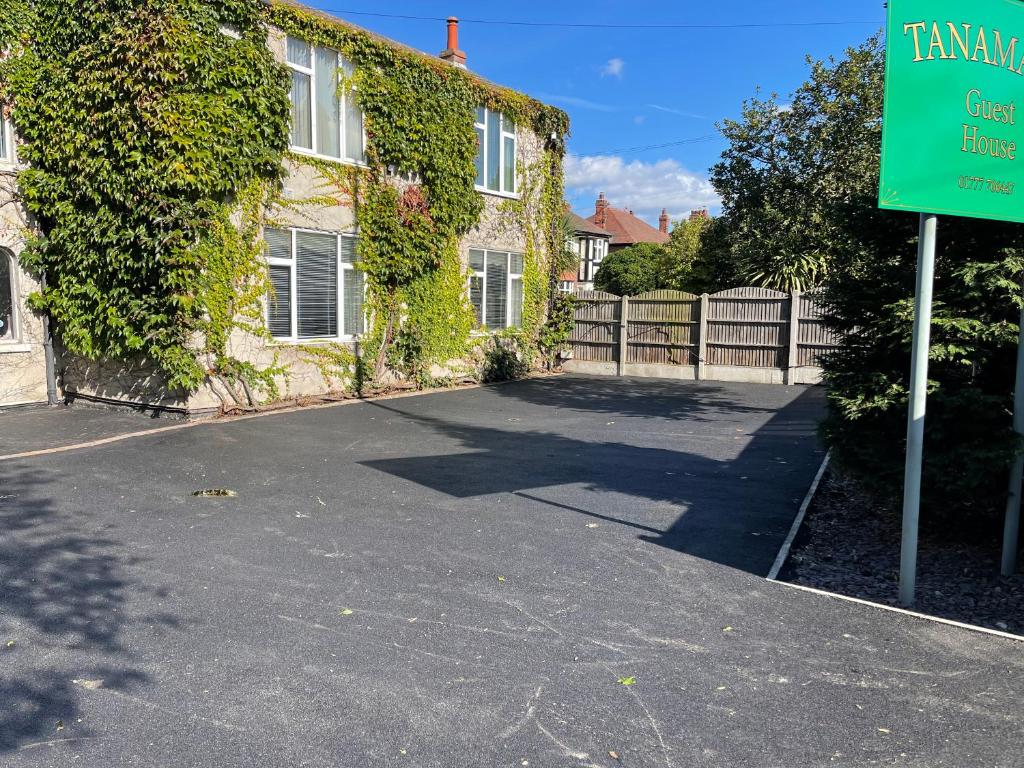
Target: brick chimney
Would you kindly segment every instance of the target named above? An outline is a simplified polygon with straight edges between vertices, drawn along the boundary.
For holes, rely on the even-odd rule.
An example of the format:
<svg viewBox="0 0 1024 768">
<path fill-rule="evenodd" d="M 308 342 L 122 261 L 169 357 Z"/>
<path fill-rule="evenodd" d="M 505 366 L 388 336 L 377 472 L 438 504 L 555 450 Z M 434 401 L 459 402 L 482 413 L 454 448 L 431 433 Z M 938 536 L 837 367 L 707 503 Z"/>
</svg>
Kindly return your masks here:
<svg viewBox="0 0 1024 768">
<path fill-rule="evenodd" d="M 447 48 L 439 54 L 440 58 L 458 67 L 465 69 L 467 57 L 464 51 L 458 49 L 458 25 L 459 21 L 457 17 L 452 16 L 447 18 Z"/>
<path fill-rule="evenodd" d="M 690 220 L 701 218 L 705 219 L 710 218 L 708 208 L 692 209 L 690 215 Z"/>
<path fill-rule="evenodd" d="M 668 233 L 669 223 L 669 217 L 667 213 L 667 209 L 663 208 L 663 209 L 659 218 L 659 231 L 663 233 Z"/>
<path fill-rule="evenodd" d="M 609 208 L 609 204 L 603 192 L 601 191 L 595 205 L 595 216 L 594 223 L 599 227 L 604 228 L 607 223 L 607 209 Z"/>
</svg>

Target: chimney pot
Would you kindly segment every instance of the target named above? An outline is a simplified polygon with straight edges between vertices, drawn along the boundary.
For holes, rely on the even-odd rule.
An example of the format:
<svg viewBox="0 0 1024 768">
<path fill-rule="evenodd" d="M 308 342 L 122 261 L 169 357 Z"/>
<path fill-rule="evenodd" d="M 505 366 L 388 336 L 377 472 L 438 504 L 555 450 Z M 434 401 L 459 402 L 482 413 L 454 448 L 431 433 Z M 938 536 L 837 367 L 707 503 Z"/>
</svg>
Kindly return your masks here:
<svg viewBox="0 0 1024 768">
<path fill-rule="evenodd" d="M 458 46 L 458 25 L 459 21 L 457 17 L 451 16 L 447 18 L 447 48 L 439 54 L 442 59 L 452 64 L 461 68 L 466 68 L 466 56 L 465 52 L 461 51 Z"/>
</svg>

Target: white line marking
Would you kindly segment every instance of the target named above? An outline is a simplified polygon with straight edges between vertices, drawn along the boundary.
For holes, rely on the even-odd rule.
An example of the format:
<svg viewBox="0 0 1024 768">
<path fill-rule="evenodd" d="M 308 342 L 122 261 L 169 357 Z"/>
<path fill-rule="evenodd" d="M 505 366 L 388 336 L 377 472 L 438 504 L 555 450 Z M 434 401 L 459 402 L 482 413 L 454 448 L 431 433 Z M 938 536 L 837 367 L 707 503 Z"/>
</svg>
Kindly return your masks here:
<svg viewBox="0 0 1024 768">
<path fill-rule="evenodd" d="M 930 615 L 867 600 L 826 591 L 798 584 L 775 580 L 771 582 L 786 587 L 814 594 L 889 611 L 911 617 L 952 626 L 971 631 L 999 637 L 1019 642 L 1024 642 L 1024 636 L 935 616 Z"/>
<path fill-rule="evenodd" d="M 800 506 L 789 532 L 781 547 L 773 564 L 766 578 L 775 581 L 788 556 L 793 543 L 805 517 L 810 504 L 816 492 L 825 471 L 830 461 L 830 450 L 824 458 L 812 483 Z"/>
<path fill-rule="evenodd" d="M 1024 641 L 1024 636 L 909 610 L 798 584 L 778 580 L 778 575 L 787 558 L 793 542 L 797 534 L 830 460 L 830 450 L 826 455 L 803 501 L 789 533 L 780 550 L 766 580 L 790 588 L 814 594 L 876 608 L 911 617 L 1012 640 L 1019 642 Z"/>
</svg>

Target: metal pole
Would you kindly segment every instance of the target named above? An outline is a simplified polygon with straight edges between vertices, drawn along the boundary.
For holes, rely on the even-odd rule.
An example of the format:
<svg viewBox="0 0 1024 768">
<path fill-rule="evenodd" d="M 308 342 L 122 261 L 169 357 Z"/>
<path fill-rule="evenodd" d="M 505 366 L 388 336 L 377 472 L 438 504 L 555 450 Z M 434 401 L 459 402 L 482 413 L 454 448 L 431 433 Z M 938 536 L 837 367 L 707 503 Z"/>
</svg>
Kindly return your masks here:
<svg viewBox="0 0 1024 768">
<path fill-rule="evenodd" d="M 921 213 L 920 218 L 911 367 L 904 492 L 899 595 L 900 603 L 905 606 L 913 606 L 915 593 L 920 501 L 921 475 L 926 405 L 927 379 L 937 221 L 936 215 Z"/>
<path fill-rule="evenodd" d="M 1003 576 L 1012 576 L 1017 572 L 1022 481 L 1024 481 L 1024 453 L 1018 452 L 1015 456 L 1011 468 L 1008 497 L 1005 515 L 1003 545 L 1001 563 L 1001 572 Z M 1013 427 L 1018 436 L 1024 435 L 1024 307 L 1022 307 L 1020 315 L 1013 413 Z"/>
</svg>

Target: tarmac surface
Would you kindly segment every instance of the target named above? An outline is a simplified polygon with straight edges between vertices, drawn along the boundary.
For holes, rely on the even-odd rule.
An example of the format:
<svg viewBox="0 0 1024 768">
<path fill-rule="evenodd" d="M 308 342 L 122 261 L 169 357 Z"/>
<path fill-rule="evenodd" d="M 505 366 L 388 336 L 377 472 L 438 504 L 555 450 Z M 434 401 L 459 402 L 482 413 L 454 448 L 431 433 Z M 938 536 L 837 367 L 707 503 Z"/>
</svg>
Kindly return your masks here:
<svg viewBox="0 0 1024 768">
<path fill-rule="evenodd" d="M 488 387 L 218 422 L 62 453 L 0 462 L 0 764 L 13 767 L 110 766 L 281 768 L 285 766 L 603 766 L 922 766 L 1018 766 L 1024 729 L 1021 645 L 1006 640 L 800 591 L 763 580 L 822 459 L 815 429 L 825 407 L 821 389 L 564 376 Z M 64 441 L 56 420 L 35 430 L 40 446 Z M 195 497 L 203 489 L 225 489 L 235 496 Z"/>
</svg>

